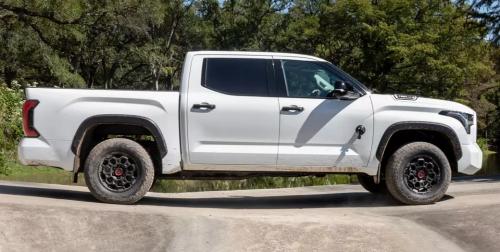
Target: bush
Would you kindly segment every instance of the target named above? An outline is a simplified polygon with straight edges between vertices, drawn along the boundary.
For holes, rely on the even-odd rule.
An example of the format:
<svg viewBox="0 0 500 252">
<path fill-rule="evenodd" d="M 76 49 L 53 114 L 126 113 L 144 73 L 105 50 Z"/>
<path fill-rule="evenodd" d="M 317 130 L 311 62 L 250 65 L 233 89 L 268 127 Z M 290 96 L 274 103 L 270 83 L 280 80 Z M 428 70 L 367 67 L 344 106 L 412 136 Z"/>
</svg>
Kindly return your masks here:
<svg viewBox="0 0 500 252">
<path fill-rule="evenodd" d="M 477 143 L 483 152 L 488 152 L 489 150 L 488 139 L 484 138 L 478 138 L 477 141 Z"/>
<path fill-rule="evenodd" d="M 18 89 L 10 89 L 0 83 L 0 174 L 6 174 L 7 172 L 6 161 L 15 159 L 16 145 L 22 135 L 22 118 L 21 114 L 23 98 L 22 90 Z"/>
</svg>

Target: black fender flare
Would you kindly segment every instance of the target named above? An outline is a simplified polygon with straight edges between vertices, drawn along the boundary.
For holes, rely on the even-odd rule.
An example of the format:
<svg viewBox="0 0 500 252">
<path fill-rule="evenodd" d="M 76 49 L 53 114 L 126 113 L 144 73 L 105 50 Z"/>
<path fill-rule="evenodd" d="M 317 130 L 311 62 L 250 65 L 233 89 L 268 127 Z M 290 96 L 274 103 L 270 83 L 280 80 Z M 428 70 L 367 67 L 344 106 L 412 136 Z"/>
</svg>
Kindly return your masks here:
<svg viewBox="0 0 500 252">
<path fill-rule="evenodd" d="M 460 142 L 458 137 L 453 129 L 448 126 L 444 124 L 439 123 L 427 122 L 406 121 L 404 122 L 400 122 L 393 124 L 387 128 L 379 143 L 376 153 L 376 158 L 381 162 L 388 143 L 392 136 L 397 132 L 403 130 L 422 130 L 433 131 L 438 132 L 445 135 L 449 139 L 454 151 L 456 159 L 459 160 L 462 156 L 462 151 Z"/>
<path fill-rule="evenodd" d="M 159 151 L 162 158 L 167 154 L 167 147 L 161 131 L 157 125 L 151 120 L 147 118 L 139 116 L 125 115 L 104 114 L 106 115 L 100 115 L 92 116 L 84 120 L 80 125 L 76 132 L 71 145 L 71 151 L 77 156 L 79 156 L 79 151 L 80 145 L 86 134 L 88 130 L 100 125 L 109 125 L 114 124 L 131 125 L 143 127 L 149 131 L 153 136 L 156 142 Z"/>
</svg>

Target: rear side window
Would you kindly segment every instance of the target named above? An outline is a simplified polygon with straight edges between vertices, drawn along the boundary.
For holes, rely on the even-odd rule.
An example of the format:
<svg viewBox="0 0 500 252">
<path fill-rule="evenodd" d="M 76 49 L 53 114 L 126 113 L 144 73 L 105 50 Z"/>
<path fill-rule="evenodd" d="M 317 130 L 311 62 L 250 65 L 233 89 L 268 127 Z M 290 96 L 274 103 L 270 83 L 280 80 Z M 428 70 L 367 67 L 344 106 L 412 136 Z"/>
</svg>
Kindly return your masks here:
<svg viewBox="0 0 500 252">
<path fill-rule="evenodd" d="M 202 85 L 212 90 L 231 95 L 254 96 L 268 96 L 268 64 L 270 61 L 266 59 L 248 59 L 226 58 L 208 58 L 203 60 L 203 72 Z"/>
</svg>

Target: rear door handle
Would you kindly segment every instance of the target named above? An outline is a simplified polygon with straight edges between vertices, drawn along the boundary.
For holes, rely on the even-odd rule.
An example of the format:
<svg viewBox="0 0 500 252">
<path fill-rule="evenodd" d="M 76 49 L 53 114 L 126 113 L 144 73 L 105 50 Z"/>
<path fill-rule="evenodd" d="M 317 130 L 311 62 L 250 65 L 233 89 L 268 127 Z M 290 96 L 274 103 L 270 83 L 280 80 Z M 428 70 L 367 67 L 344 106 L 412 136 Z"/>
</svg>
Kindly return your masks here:
<svg viewBox="0 0 500 252">
<path fill-rule="evenodd" d="M 195 109 L 203 109 L 212 110 L 216 108 L 216 105 L 215 104 L 211 104 L 204 102 L 200 104 L 193 104 L 192 108 Z"/>
<path fill-rule="evenodd" d="M 291 112 L 300 112 L 304 111 L 304 108 L 296 105 L 289 105 L 291 106 L 286 106 L 282 107 L 282 111 Z"/>
</svg>

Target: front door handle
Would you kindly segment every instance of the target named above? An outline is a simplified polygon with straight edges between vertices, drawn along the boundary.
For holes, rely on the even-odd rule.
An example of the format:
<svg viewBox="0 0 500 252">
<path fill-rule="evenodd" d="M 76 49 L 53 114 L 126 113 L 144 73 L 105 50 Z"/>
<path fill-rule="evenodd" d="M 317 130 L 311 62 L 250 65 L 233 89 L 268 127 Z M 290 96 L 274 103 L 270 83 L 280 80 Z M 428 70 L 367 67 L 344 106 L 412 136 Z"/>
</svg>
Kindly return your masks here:
<svg viewBox="0 0 500 252">
<path fill-rule="evenodd" d="M 215 104 L 211 104 L 204 102 L 200 104 L 193 104 L 193 109 L 203 109 L 212 110 L 216 108 L 216 105 Z"/>
<path fill-rule="evenodd" d="M 291 112 L 300 112 L 304 111 L 304 108 L 296 105 L 289 105 L 291 106 L 286 106 L 282 107 L 282 111 Z"/>
</svg>

